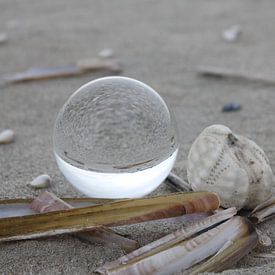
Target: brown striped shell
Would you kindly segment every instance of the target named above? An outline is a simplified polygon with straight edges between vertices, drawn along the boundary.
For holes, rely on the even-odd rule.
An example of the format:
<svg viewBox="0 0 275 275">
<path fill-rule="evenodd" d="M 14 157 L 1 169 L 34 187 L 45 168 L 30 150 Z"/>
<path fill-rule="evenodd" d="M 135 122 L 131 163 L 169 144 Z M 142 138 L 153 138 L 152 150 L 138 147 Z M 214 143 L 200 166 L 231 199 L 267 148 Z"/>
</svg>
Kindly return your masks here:
<svg viewBox="0 0 275 275">
<path fill-rule="evenodd" d="M 222 125 L 212 125 L 204 130 L 198 137 L 193 144 L 188 155 L 187 174 L 189 182 L 194 191 L 209 191 L 218 193 L 220 197 L 222 206 L 227 207 L 235 206 L 239 209 L 243 208 L 252 209 L 271 196 L 271 190 L 274 183 L 274 177 L 270 166 L 269 161 L 264 152 L 256 143 L 242 136 L 236 135 L 228 128 Z"/>
</svg>

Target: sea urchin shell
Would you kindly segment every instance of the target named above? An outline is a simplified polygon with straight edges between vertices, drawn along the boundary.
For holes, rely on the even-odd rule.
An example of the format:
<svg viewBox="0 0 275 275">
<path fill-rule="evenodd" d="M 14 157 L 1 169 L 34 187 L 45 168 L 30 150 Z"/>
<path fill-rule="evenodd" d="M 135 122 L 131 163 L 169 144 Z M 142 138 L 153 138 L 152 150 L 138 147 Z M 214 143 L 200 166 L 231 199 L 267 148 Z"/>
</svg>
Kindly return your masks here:
<svg viewBox="0 0 275 275">
<path fill-rule="evenodd" d="M 262 149 L 254 142 L 242 136 L 236 135 L 228 128 L 222 125 L 212 125 L 204 130 L 198 137 L 193 144 L 188 155 L 187 174 L 189 183 L 194 191 L 207 191 L 216 192 L 220 197 L 222 206 L 227 207 L 235 206 L 239 209 L 243 208 L 252 209 L 262 202 L 270 198 L 272 185 L 274 184 L 274 177 L 267 157 Z"/>
</svg>

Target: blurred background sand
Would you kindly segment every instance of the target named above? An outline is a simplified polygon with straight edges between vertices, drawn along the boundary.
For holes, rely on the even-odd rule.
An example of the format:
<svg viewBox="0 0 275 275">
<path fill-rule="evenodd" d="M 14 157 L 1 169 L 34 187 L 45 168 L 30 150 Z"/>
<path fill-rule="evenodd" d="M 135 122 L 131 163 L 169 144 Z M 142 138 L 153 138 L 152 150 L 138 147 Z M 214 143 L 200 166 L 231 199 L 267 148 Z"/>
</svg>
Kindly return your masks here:
<svg viewBox="0 0 275 275">
<path fill-rule="evenodd" d="M 181 146 L 175 171 L 186 179 L 185 164 L 188 151 L 194 139 L 208 125 L 219 123 L 229 126 L 233 131 L 251 138 L 263 147 L 271 162 L 271 166 L 275 171 L 275 87 L 244 81 L 209 79 L 201 78 L 196 75 L 196 66 L 201 65 L 212 65 L 255 73 L 275 74 L 275 57 L 274 53 L 275 41 L 275 2 L 271 0 L 255 1 L 251 0 L 237 1 L 206 0 L 186 1 L 177 0 L 165 1 L 156 0 L 152 1 L 71 1 L 0 0 L 0 32 L 5 32 L 9 38 L 8 44 L 0 46 L 0 75 L 24 70 L 30 67 L 64 65 L 79 59 L 97 56 L 98 52 L 105 48 L 111 48 L 124 65 L 123 75 L 135 78 L 148 84 L 161 94 L 174 111 L 178 122 Z M 52 130 L 57 113 L 68 97 L 83 84 L 94 78 L 89 74 L 85 76 L 12 85 L 0 88 L 0 129 L 11 128 L 16 131 L 16 141 L 12 144 L 0 147 L 0 198 L 32 197 L 40 193 L 28 187 L 27 183 L 39 174 L 47 173 L 53 177 L 54 182 L 49 190 L 60 196 L 81 196 L 68 185 L 57 168 L 52 154 Z M 0 273 L 7 274 L 88 274 L 108 260 L 113 260 L 124 253 L 117 247 L 109 248 L 98 245 L 85 244 L 69 235 L 47 239 L 1 244 L 0 255 Z M 260 259 L 253 256 L 264 249 L 258 247 L 253 253 L 247 256 L 236 265 L 233 270 L 224 272 L 224 274 L 273 274 L 275 266 L 274 259 Z M 121 229 L 143 244 L 153 240 L 174 229 L 172 225 L 148 223 Z M 221 33 L 227 26 L 239 24 L 243 32 L 237 43 L 227 43 L 221 39 Z M 231 113 L 222 113 L 221 109 L 224 104 L 235 100 L 243 105 L 242 111 Z M 274 220 L 265 223 L 260 228 L 268 234 L 275 242 Z M 164 194 L 172 191 L 163 184 L 154 194 Z M 274 244 L 265 251 L 274 249 Z"/>
</svg>

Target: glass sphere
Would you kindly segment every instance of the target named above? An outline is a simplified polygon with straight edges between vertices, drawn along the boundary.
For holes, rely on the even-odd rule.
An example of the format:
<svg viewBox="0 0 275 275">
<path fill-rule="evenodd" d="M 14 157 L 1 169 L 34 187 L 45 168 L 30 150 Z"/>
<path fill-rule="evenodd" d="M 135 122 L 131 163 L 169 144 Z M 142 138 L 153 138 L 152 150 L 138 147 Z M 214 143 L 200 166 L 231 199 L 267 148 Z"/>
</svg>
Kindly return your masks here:
<svg viewBox="0 0 275 275">
<path fill-rule="evenodd" d="M 57 163 L 62 173 L 75 188 L 90 197 L 105 198 L 128 198 L 144 196 L 152 191 L 167 177 L 175 162 L 178 149 L 178 139 L 175 118 L 159 94 L 150 87 L 139 81 L 124 77 L 106 77 L 89 82 L 77 90 L 68 100 L 58 114 L 54 130 L 54 150 Z"/>
</svg>

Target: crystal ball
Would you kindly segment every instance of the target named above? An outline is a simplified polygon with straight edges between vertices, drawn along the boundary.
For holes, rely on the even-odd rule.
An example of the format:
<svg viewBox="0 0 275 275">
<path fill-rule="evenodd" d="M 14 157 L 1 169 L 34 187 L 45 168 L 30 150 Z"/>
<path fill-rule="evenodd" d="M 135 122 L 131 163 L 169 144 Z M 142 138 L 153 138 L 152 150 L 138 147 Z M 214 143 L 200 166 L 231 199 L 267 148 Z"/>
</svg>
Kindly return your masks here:
<svg viewBox="0 0 275 275">
<path fill-rule="evenodd" d="M 103 198 L 128 198 L 141 197 L 148 194 L 160 185 L 163 180 L 167 177 L 175 162 L 178 150 L 178 138 L 175 118 L 160 95 L 149 86 L 137 80 L 129 78 L 116 76 L 97 79 L 82 86 L 68 99 L 58 114 L 54 129 L 54 151 L 56 160 L 60 170 L 68 181 L 79 191 L 90 197 Z"/>
</svg>

